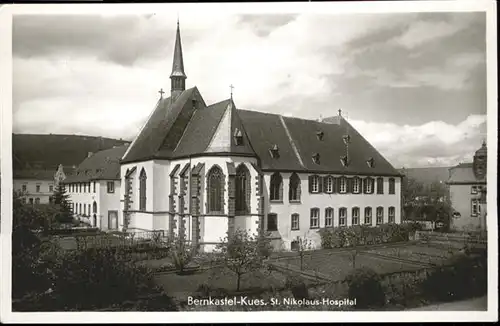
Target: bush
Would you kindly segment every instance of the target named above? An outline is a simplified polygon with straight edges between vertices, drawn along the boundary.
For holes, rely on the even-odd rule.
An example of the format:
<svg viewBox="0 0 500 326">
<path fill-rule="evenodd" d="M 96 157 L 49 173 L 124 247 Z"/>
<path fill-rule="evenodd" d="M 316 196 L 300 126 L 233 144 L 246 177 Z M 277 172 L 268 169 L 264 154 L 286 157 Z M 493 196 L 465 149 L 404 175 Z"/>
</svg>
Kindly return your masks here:
<svg viewBox="0 0 500 326">
<path fill-rule="evenodd" d="M 487 259 L 486 255 L 475 255 L 459 254 L 449 259 L 445 265 L 430 273 L 426 280 L 422 284 L 422 289 L 425 296 L 431 299 L 441 301 L 447 301 L 468 298 L 483 295 L 487 292 Z"/>
<path fill-rule="evenodd" d="M 125 302 L 137 300 L 142 296 L 161 292 L 154 283 L 151 270 L 145 267 L 135 265 L 130 256 L 112 248 L 92 248 L 85 250 L 81 250 L 65 255 L 61 261 L 54 267 L 54 284 L 53 293 L 57 299 L 58 310 L 77 310 L 100 309 Z"/>
<path fill-rule="evenodd" d="M 333 228 L 324 228 L 320 230 L 322 249 L 340 248 L 350 246 L 379 243 L 388 243 L 405 241 L 409 241 L 409 235 L 414 229 L 418 229 L 418 223 L 406 223 L 404 224 L 384 224 L 373 227 L 365 225 L 356 225 L 347 227 Z"/>
<path fill-rule="evenodd" d="M 286 279 L 285 285 L 286 289 L 289 289 L 292 293 L 295 299 L 308 299 L 309 297 L 309 292 L 307 287 L 305 283 L 301 278 L 297 276 L 293 276 L 289 275 Z"/>
<path fill-rule="evenodd" d="M 381 307 L 385 304 L 385 294 L 381 283 L 381 279 L 379 275 L 371 269 L 367 268 L 360 268 L 354 270 L 347 276 L 346 281 L 349 287 L 348 294 L 350 299 L 356 299 L 356 309 L 365 309 Z"/>
</svg>

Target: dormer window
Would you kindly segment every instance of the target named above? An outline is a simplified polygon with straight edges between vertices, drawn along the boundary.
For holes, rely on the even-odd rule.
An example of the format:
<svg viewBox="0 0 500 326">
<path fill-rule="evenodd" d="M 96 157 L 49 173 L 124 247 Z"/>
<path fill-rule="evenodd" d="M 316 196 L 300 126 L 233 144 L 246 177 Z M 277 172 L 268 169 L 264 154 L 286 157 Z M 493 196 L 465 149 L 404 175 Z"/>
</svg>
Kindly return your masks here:
<svg viewBox="0 0 500 326">
<path fill-rule="evenodd" d="M 371 168 L 375 167 L 374 166 L 374 158 L 372 157 L 370 157 L 367 161 L 368 166 Z"/>
<path fill-rule="evenodd" d="M 320 155 L 319 153 L 315 153 L 312 157 L 314 163 L 319 164 L 320 164 Z"/>
<path fill-rule="evenodd" d="M 324 132 L 322 131 L 317 131 L 316 133 L 318 140 L 321 140 L 319 141 L 323 140 L 324 134 Z"/>
<path fill-rule="evenodd" d="M 234 132 L 234 141 L 236 146 L 242 145 L 243 141 L 243 136 L 241 130 L 240 130 L 236 128 Z"/>
<path fill-rule="evenodd" d="M 277 145 L 276 144 L 270 149 L 269 149 L 271 157 L 275 159 L 279 158 L 279 149 Z"/>
<path fill-rule="evenodd" d="M 348 167 L 349 165 L 349 161 L 347 156 L 342 156 L 340 160 L 341 160 L 341 162 L 344 167 Z"/>
<path fill-rule="evenodd" d="M 345 144 L 349 144 L 350 142 L 350 135 L 344 135 L 343 138 L 343 140 Z"/>
</svg>

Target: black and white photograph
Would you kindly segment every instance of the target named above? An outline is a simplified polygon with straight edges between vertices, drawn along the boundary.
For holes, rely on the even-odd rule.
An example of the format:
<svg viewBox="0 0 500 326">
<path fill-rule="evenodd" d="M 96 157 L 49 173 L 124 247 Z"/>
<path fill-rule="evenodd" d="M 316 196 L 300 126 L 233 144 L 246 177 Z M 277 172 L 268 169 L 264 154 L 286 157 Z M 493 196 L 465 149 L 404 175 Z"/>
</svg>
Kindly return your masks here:
<svg viewBox="0 0 500 326">
<path fill-rule="evenodd" d="M 330 320 L 401 321 L 408 315 L 412 320 L 497 321 L 497 169 L 496 4 L 489 1 L 453 1 L 381 3 L 353 3 L 239 4 L 76 5 L 10 6 L 8 38 L 0 44 L 11 52 L 9 105 L 2 105 L 2 160 L 2 217 L 2 321 L 75 321 L 72 313 L 88 313 L 94 320 L 149 321 L 145 315 L 126 315 L 122 312 L 161 312 L 154 321 L 190 320 L 193 312 L 246 312 L 239 320 L 295 321 Z M 208 322 L 217 317 L 199 317 L 195 320 Z M 30 319 L 30 313 L 47 313 Z M 314 318 L 311 311 L 325 313 Z M 372 312 L 388 313 L 377 318 Z"/>
</svg>

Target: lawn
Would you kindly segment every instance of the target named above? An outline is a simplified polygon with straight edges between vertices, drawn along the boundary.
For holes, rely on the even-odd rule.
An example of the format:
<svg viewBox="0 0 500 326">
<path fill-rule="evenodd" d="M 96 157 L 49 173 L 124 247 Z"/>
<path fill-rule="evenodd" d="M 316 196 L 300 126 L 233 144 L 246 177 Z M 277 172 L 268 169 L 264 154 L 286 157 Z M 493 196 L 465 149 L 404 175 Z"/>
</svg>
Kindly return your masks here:
<svg viewBox="0 0 500 326">
<path fill-rule="evenodd" d="M 197 292 L 201 284 L 206 284 L 217 293 L 234 293 L 236 290 L 237 279 L 235 275 L 227 271 L 224 272 L 222 268 L 212 268 L 214 269 L 202 271 L 191 275 L 178 275 L 174 273 L 163 274 L 159 274 L 155 276 L 156 283 L 162 286 L 165 291 L 171 296 L 182 301 L 187 300 L 187 296 L 194 296 L 201 293 Z M 285 286 L 286 276 L 278 271 L 273 271 L 262 270 L 247 274 L 242 276 L 240 289 L 245 292 L 249 292 L 253 290 L 275 288 L 279 288 Z"/>
<path fill-rule="evenodd" d="M 437 246 L 413 245 L 407 245 L 409 246 L 394 247 L 378 248 L 367 251 L 368 252 L 396 258 L 436 265 L 440 265 L 449 258 L 452 254 L 456 254 L 458 251 L 456 248 L 451 250 L 445 247 L 441 248 Z"/>
<path fill-rule="evenodd" d="M 312 255 L 304 258 L 304 270 L 321 273 L 330 277 L 334 280 L 343 280 L 353 270 L 352 257 L 349 252 L 337 252 L 337 253 L 318 255 Z M 383 258 L 368 256 L 361 253 L 356 256 L 356 268 L 367 267 L 372 269 L 379 274 L 385 274 L 400 271 L 405 271 L 416 270 L 422 268 L 421 266 L 409 263 L 383 259 Z M 282 260 L 279 263 L 292 265 L 292 266 L 300 270 L 300 259 L 296 257 L 288 259 Z"/>
</svg>

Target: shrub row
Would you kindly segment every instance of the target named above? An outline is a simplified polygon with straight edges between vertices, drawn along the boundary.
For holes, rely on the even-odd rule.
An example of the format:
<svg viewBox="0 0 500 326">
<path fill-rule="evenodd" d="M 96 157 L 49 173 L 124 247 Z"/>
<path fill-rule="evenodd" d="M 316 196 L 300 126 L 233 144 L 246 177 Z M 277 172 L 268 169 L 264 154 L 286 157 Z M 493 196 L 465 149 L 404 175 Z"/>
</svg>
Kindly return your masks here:
<svg viewBox="0 0 500 326">
<path fill-rule="evenodd" d="M 328 228 L 324 228 L 320 230 L 322 248 L 326 249 L 346 247 L 369 244 L 387 243 L 409 241 L 410 235 L 414 235 L 417 230 L 423 229 L 420 223 L 405 223 L 403 224 L 384 224 L 373 227 L 365 225 L 358 225 L 346 227 Z"/>
<path fill-rule="evenodd" d="M 55 229 L 50 229 L 46 231 L 46 235 L 52 236 L 65 235 L 70 235 L 74 236 L 79 235 L 88 235 L 99 234 L 101 231 L 97 228 L 78 228 L 80 229 L 72 228 L 59 228 Z"/>
</svg>

